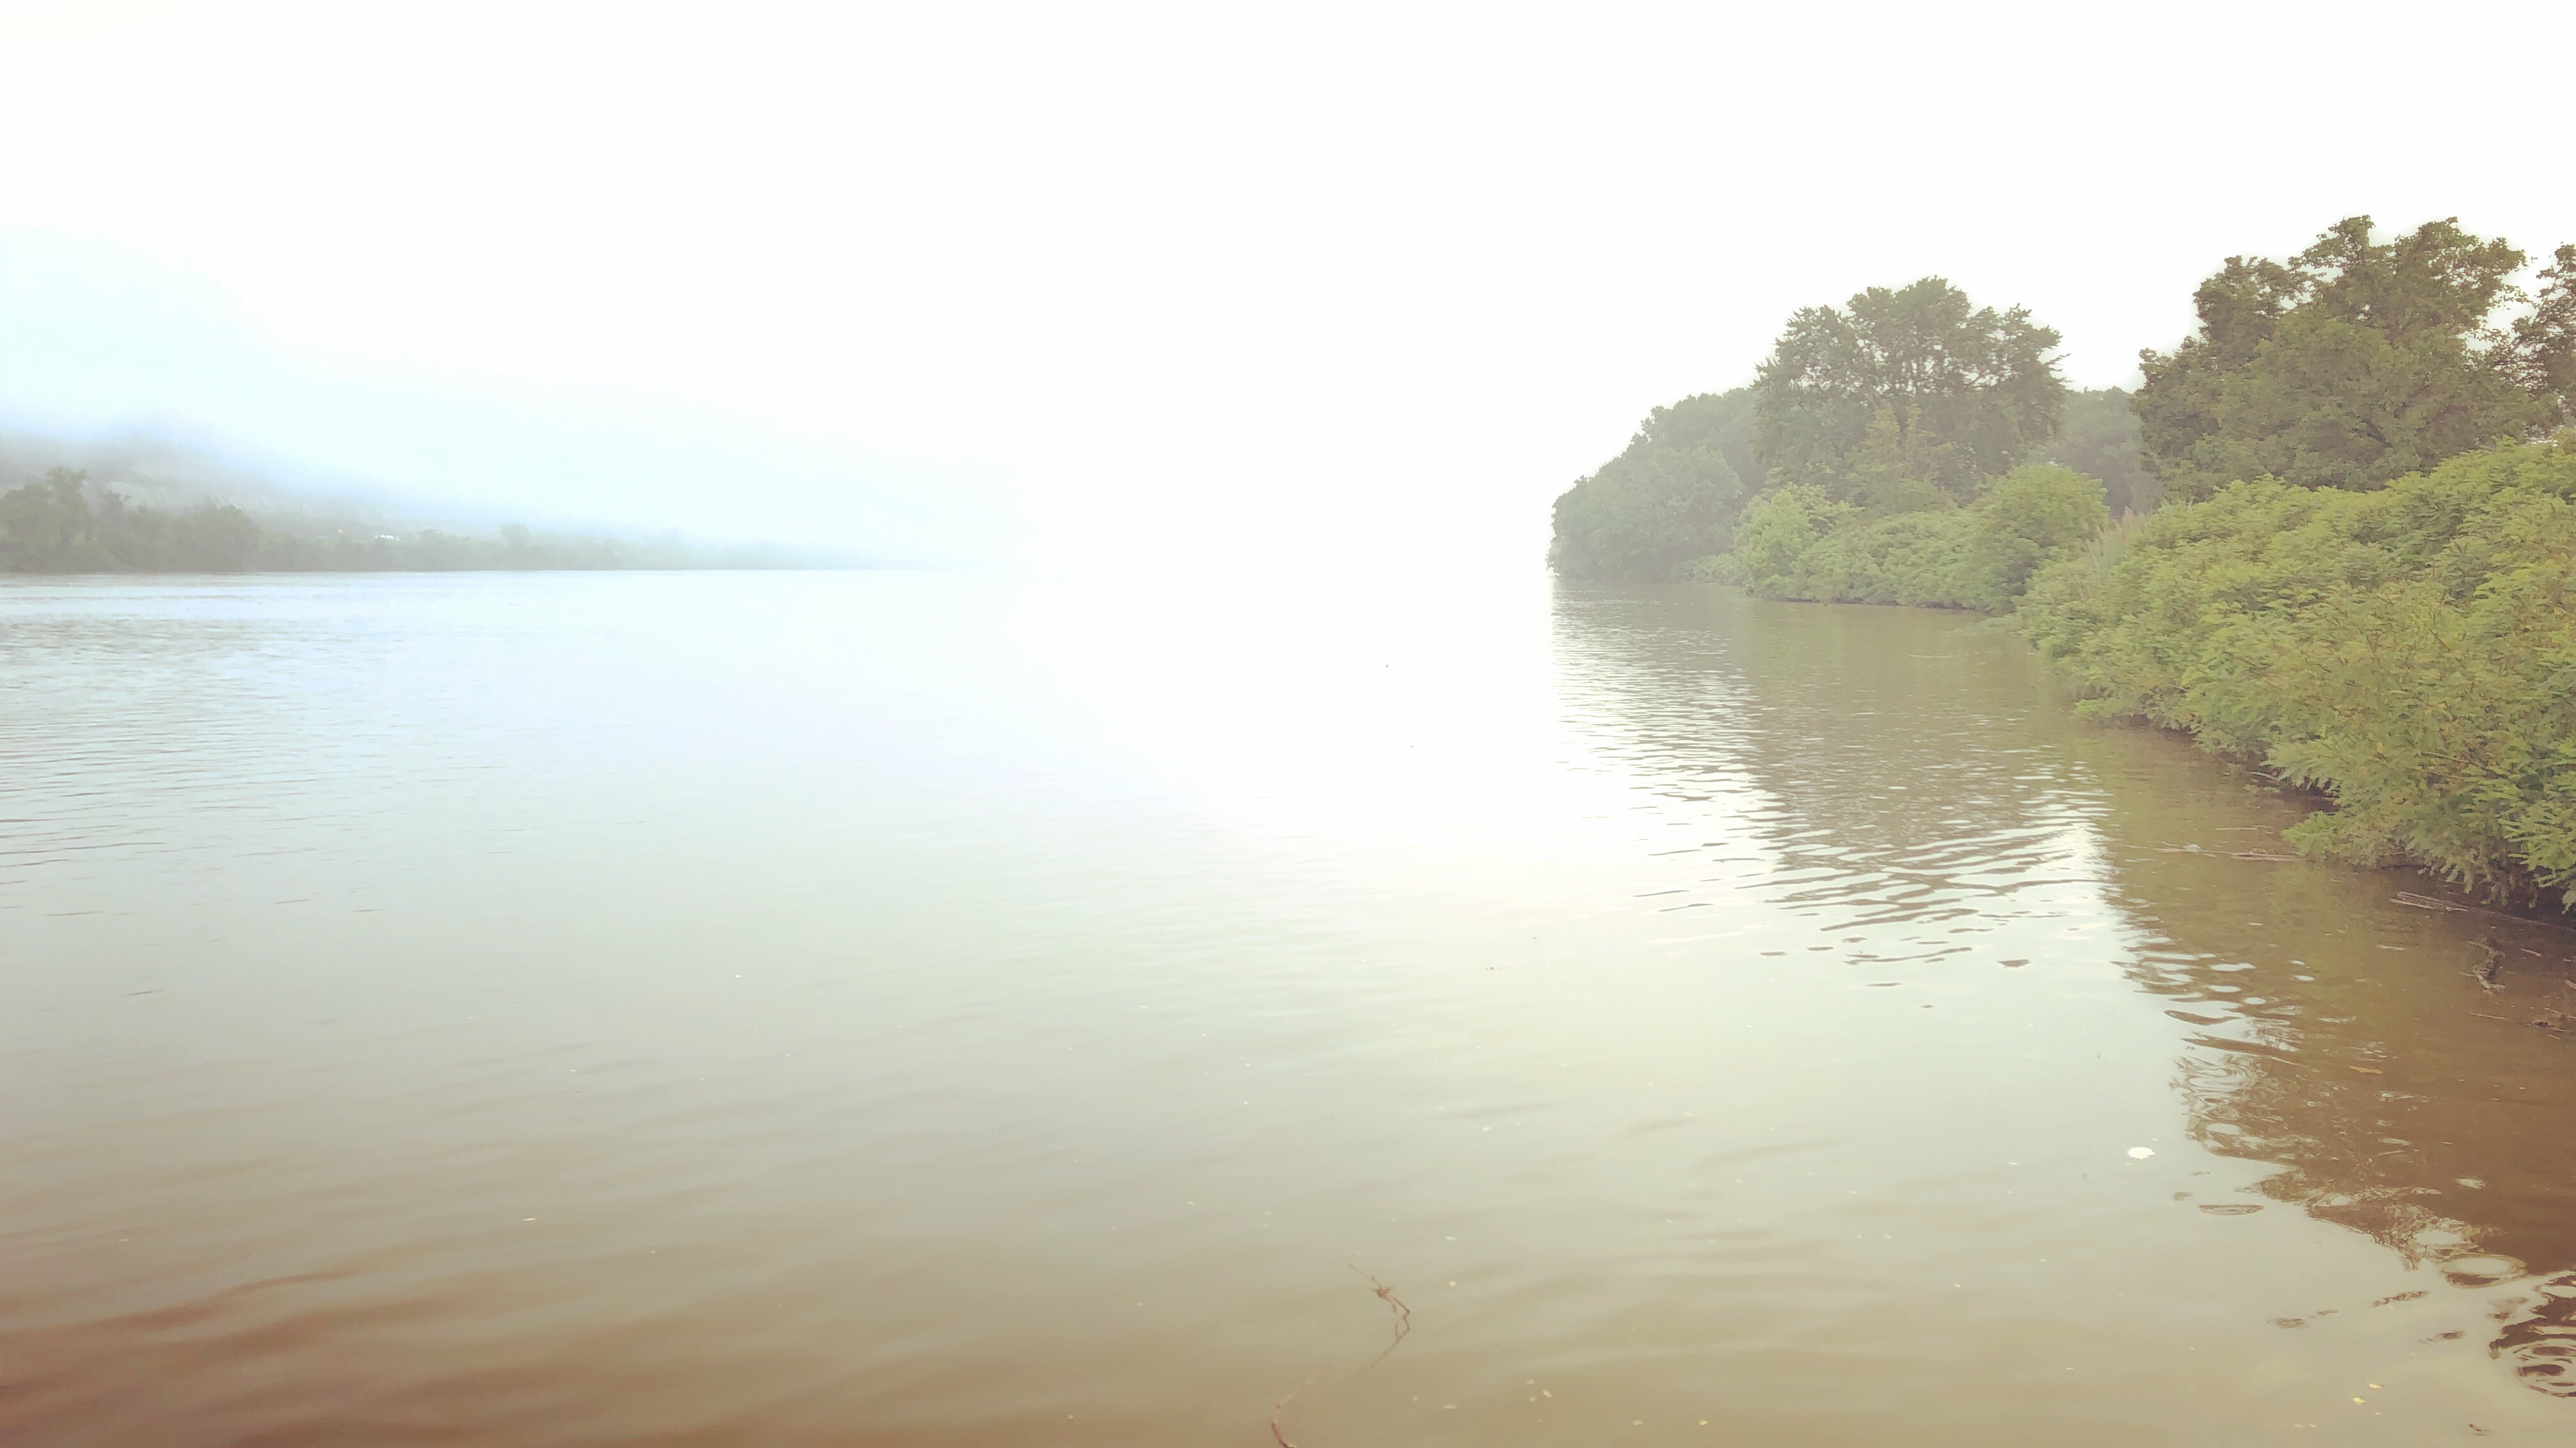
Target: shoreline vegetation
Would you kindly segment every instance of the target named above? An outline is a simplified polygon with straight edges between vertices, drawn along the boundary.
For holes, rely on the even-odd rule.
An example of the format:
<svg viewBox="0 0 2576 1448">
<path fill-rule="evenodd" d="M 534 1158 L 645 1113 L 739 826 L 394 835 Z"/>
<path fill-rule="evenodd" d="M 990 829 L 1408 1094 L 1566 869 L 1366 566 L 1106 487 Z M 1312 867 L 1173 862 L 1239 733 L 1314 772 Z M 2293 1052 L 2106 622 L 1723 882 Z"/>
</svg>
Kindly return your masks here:
<svg viewBox="0 0 2576 1448">
<path fill-rule="evenodd" d="M 26 575 L 191 573 L 809 569 L 851 566 L 843 561 L 768 545 L 722 546 L 692 543 L 674 536 L 638 540 L 602 534 L 540 533 L 513 523 L 483 534 L 418 527 L 392 533 L 384 520 L 347 519 L 339 526 L 310 518 L 262 519 L 234 504 L 209 501 L 178 507 L 138 503 L 124 491 L 94 483 L 83 469 L 53 467 L 37 480 L 0 492 L 0 574 Z"/>
<path fill-rule="evenodd" d="M 1761 598 L 1958 608 L 2008 616 L 2092 715 L 2186 732 L 2210 752 L 2259 763 L 2283 786 L 2313 792 L 2323 807 L 2285 837 L 2306 855 L 2372 865 L 2411 863 L 2495 901 L 2576 908 L 2576 246 L 2563 246 L 2522 285 L 2526 255 L 2443 220 L 2379 241 L 2368 217 L 2348 217 L 2291 260 L 2231 257 L 2196 292 L 2197 329 L 2168 352 L 2142 352 L 2139 390 L 2072 391 L 2056 374 L 2057 334 L 2019 309 L 1981 309 L 1939 277 L 1798 312 L 1749 386 L 1656 409 L 1623 452 L 1557 499 L 1549 563 L 1567 579 L 1728 583 Z"/>
</svg>

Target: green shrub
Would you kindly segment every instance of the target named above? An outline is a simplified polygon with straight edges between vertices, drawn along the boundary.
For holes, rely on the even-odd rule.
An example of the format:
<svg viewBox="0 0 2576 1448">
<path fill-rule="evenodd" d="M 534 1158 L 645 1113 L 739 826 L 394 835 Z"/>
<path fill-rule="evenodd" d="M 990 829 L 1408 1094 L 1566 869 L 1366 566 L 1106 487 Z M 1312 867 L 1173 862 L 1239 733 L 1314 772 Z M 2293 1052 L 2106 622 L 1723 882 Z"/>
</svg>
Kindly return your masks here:
<svg viewBox="0 0 2576 1448">
<path fill-rule="evenodd" d="M 2008 610 L 2028 579 L 2042 564 L 2076 553 L 2105 522 L 2101 484 L 2068 468 L 2026 465 L 1990 481 L 1971 504 L 1956 508 L 1935 508 L 1875 517 L 1805 486 L 1778 489 L 1749 508 L 1738 528 L 1730 573 L 1750 591 L 1771 598 Z"/>
<path fill-rule="evenodd" d="M 2172 506 L 2035 576 L 2019 609 L 2025 633 L 2089 698 L 2085 710 L 2189 731 L 2211 750 L 2264 759 L 2288 781 L 2322 790 L 2336 805 L 2290 832 L 2302 849 L 2363 863 L 2419 860 L 2454 882 L 2506 897 L 2549 891 L 2576 906 L 2576 483 L 2576 433 L 2464 455 L 2371 493 L 2313 490 L 2267 478 L 2229 485 L 2204 502 Z"/>
</svg>

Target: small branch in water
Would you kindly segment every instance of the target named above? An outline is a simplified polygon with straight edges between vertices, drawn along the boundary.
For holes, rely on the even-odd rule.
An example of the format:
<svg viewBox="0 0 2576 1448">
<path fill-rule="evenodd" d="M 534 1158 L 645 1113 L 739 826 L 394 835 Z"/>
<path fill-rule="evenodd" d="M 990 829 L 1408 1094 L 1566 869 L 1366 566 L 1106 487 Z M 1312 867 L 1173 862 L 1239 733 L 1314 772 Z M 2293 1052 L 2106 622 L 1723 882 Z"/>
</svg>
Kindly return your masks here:
<svg viewBox="0 0 2576 1448">
<path fill-rule="evenodd" d="M 1295 1397 L 1319 1378 L 1328 1369 L 1329 1365 L 1319 1368 L 1275 1405 L 1270 1425 L 1276 1443 L 1282 1448 L 1297 1448 L 1292 1442 L 1285 1437 L 1282 1425 L 1282 1418 L 1286 1408 Z"/>
<path fill-rule="evenodd" d="M 1375 1295 L 1388 1305 L 1394 1315 L 1394 1330 L 1391 1342 L 1359 1372 L 1365 1372 L 1375 1367 L 1398 1347 L 1410 1331 L 1410 1309 L 1394 1293 L 1393 1289 L 1351 1263 L 1353 1272 L 1358 1273 L 1371 1283 Z"/>
<path fill-rule="evenodd" d="M 2391 902 L 2419 909 L 2449 913 L 2470 913 L 2521 925 L 2536 926 L 2557 930 L 2576 930 L 2576 926 L 2565 921 L 2520 914 L 2457 903 L 2409 891 L 2400 891 Z"/>
<path fill-rule="evenodd" d="M 2224 852 L 2204 849 L 2196 844 L 2174 845 L 2168 842 L 2158 845 L 2156 852 L 2170 854 L 2191 854 L 2208 858 L 2224 857 L 2245 861 L 2296 862 L 2303 861 L 2306 857 L 2297 854 L 2259 849 Z"/>
<path fill-rule="evenodd" d="M 1387 1346 L 1366 1365 L 1351 1376 L 1368 1371 L 1384 1361 L 1410 1332 L 1410 1310 L 1389 1286 L 1350 1263 L 1352 1270 L 1362 1276 L 1371 1284 L 1374 1294 L 1389 1306 L 1394 1318 L 1393 1336 Z M 1275 1405 L 1270 1426 L 1277 1448 L 1297 1448 L 1284 1434 L 1283 1422 L 1285 1410 L 1294 1399 L 1329 1370 L 1329 1364 L 1319 1368 Z"/>
</svg>

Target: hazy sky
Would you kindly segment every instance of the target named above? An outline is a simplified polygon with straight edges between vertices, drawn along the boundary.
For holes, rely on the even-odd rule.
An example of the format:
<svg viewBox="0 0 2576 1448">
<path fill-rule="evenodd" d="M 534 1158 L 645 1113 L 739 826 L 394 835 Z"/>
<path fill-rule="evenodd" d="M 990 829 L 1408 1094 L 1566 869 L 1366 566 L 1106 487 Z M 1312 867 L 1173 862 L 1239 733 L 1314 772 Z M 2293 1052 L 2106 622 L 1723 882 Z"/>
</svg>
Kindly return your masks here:
<svg viewBox="0 0 2576 1448">
<path fill-rule="evenodd" d="M 1746 381 L 1790 310 L 1933 272 L 2061 328 L 2069 377 L 2087 386 L 2127 381 L 2139 349 L 2183 334 L 2191 286 L 2229 252 L 2286 253 L 2354 211 L 2400 227 L 2445 214 L 2539 254 L 2576 234 L 2565 170 L 2561 7 L 2191 4 L 1974 6 L 810 5 L 0 2 L 0 413 L 100 421 L 145 414 L 203 425 L 280 457 L 482 501 L 735 532 L 820 534 L 930 555 L 990 549 L 1207 562 L 1359 564 L 1438 554 L 1536 564 L 1551 496 L 1618 447 L 1650 405 Z"/>
</svg>

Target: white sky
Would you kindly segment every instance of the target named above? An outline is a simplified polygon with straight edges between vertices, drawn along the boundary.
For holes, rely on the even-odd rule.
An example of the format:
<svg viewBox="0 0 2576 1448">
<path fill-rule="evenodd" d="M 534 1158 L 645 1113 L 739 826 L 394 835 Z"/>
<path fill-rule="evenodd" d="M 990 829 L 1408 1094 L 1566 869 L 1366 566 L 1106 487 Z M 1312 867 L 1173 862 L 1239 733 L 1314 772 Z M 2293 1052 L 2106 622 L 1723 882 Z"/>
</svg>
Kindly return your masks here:
<svg viewBox="0 0 2576 1448">
<path fill-rule="evenodd" d="M 0 1 L 0 412 L 94 422 L 145 414 L 213 428 L 269 455 L 483 502 L 767 536 L 819 535 L 928 555 L 1007 551 L 1227 563 L 1487 558 L 1535 567 L 1553 494 L 1616 449 L 1649 406 L 1745 381 L 1791 309 L 1933 272 L 2060 328 L 2075 382 L 2126 382 L 2138 350 L 2182 335 L 2192 286 L 2230 252 L 2286 253 L 2354 211 L 2398 227 L 2445 214 L 2539 254 L 2576 234 L 2576 196 L 2561 182 L 2567 103 L 2550 62 L 2567 33 L 2559 7 L 2203 4 L 1971 6 L 827 5 Z"/>
</svg>

